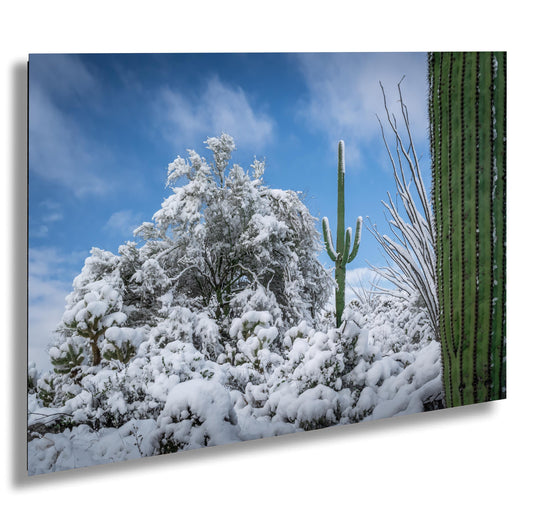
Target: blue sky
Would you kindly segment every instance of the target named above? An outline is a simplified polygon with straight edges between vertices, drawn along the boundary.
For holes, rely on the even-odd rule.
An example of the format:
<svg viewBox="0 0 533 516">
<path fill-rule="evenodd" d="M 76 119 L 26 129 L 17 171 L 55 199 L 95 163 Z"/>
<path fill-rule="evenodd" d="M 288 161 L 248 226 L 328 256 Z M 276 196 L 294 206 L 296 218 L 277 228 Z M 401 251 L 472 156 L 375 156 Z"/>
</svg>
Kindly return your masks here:
<svg viewBox="0 0 533 516">
<path fill-rule="evenodd" d="M 176 54 L 30 55 L 29 112 L 29 357 L 41 368 L 48 368 L 46 350 L 51 332 L 62 317 L 65 295 L 93 245 L 115 252 L 120 244 L 131 238 L 131 230 L 150 218 L 170 191 L 165 189 L 167 164 L 191 148 L 208 157 L 203 141 L 224 131 L 234 136 L 237 148 L 233 158 L 245 168 L 256 158 L 266 160 L 265 183 L 273 187 L 303 191 L 311 213 L 318 218 L 328 215 L 334 231 L 336 215 L 336 144 L 342 138 L 346 146 L 346 222 L 353 226 L 358 215 L 368 216 L 386 233 L 386 226 L 381 201 L 395 186 L 376 116 L 384 113 L 379 80 L 384 84 L 389 104 L 394 110 L 398 97 L 396 86 L 403 76 L 402 89 L 409 113 L 418 154 L 429 185 L 429 156 L 426 107 L 426 53 L 352 54 Z M 347 278 L 365 277 L 366 261 L 379 266 L 385 262 L 372 235 L 363 229 L 362 243 Z M 332 265 L 324 252 L 320 257 L 328 268 Z"/>
</svg>

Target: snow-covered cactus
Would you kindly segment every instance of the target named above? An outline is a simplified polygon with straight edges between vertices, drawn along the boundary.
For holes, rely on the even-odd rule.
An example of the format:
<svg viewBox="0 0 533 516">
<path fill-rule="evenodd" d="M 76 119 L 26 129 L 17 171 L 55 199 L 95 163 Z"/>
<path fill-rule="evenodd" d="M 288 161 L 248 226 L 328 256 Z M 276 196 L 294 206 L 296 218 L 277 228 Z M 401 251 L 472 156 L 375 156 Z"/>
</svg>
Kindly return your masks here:
<svg viewBox="0 0 533 516">
<path fill-rule="evenodd" d="M 122 325 L 126 319 L 126 315 L 120 311 L 122 307 L 122 300 L 119 293 L 103 280 L 88 285 L 93 289 L 70 308 L 65 311 L 62 322 L 65 330 L 69 331 L 75 336 L 80 336 L 87 340 L 92 354 L 92 366 L 100 365 L 102 356 L 100 347 L 105 333 L 108 328 Z"/>
<path fill-rule="evenodd" d="M 50 360 L 53 366 L 55 374 L 70 374 L 73 379 L 76 375 L 79 368 L 85 359 L 82 347 L 77 345 L 71 337 L 60 347 L 52 347 L 50 350 Z"/>
<path fill-rule="evenodd" d="M 438 294 L 440 309 L 440 334 L 442 343 L 443 379 L 448 407 L 505 398 L 506 371 L 505 312 L 505 253 L 506 237 L 505 220 L 506 196 L 506 52 L 438 52 L 429 54 L 429 104 L 433 177 L 433 199 L 435 215 Z"/>
<path fill-rule="evenodd" d="M 105 330 L 105 339 L 102 348 L 102 357 L 109 361 L 117 361 L 123 364 L 127 363 L 135 356 L 139 344 L 145 335 L 142 328 L 122 328 L 117 326 L 113 326 Z"/>
<path fill-rule="evenodd" d="M 335 300 L 336 312 L 336 319 L 337 327 L 339 327 L 342 321 L 342 315 L 345 304 L 345 288 L 346 264 L 351 262 L 357 254 L 361 238 L 362 218 L 358 217 L 356 227 L 352 251 L 350 252 L 351 241 L 352 237 L 352 227 L 344 229 L 345 221 L 344 184 L 345 169 L 344 148 L 344 141 L 340 140 L 338 146 L 338 194 L 337 217 L 337 232 L 336 251 L 333 247 L 331 231 L 329 226 L 329 222 L 327 217 L 322 218 L 322 225 L 324 241 L 328 255 L 335 264 L 335 279 L 337 284 Z"/>
</svg>

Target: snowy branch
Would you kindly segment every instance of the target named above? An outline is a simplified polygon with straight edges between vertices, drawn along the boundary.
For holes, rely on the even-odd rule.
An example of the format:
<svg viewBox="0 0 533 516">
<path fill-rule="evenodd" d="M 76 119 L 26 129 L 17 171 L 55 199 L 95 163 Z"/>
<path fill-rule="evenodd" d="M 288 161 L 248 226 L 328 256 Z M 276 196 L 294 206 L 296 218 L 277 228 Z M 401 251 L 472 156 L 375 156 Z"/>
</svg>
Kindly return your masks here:
<svg viewBox="0 0 533 516">
<path fill-rule="evenodd" d="M 438 337 L 438 311 L 436 289 L 436 265 L 433 217 L 413 141 L 407 108 L 403 100 L 400 81 L 398 88 L 403 124 L 407 135 L 407 145 L 400 134 L 396 119 L 389 111 L 383 86 L 380 81 L 387 121 L 394 136 L 396 159 L 390 149 L 381 120 L 378 116 L 382 137 L 392 167 L 399 203 L 399 207 L 388 192 L 388 202 L 382 201 L 390 217 L 389 225 L 393 238 L 381 234 L 372 223 L 366 225 L 397 269 L 391 267 L 371 268 L 402 291 L 411 294 L 418 293 L 426 308 L 435 336 Z M 407 216 L 407 220 L 400 214 L 400 206 Z M 422 213 L 416 206 L 422 206 Z M 414 184 L 414 193 L 410 187 Z"/>
</svg>

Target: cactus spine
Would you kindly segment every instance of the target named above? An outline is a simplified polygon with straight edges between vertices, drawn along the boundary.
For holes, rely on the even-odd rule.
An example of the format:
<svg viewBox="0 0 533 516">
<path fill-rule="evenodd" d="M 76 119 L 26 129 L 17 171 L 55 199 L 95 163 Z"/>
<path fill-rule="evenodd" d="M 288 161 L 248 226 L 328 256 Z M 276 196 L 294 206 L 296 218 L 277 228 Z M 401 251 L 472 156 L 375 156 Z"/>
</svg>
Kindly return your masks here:
<svg viewBox="0 0 533 516">
<path fill-rule="evenodd" d="M 346 264 L 351 262 L 357 254 L 359 247 L 361 235 L 362 219 L 360 216 L 357 220 L 353 247 L 351 253 L 350 251 L 352 232 L 351 226 L 344 230 L 345 222 L 344 183 L 345 171 L 344 148 L 344 142 L 341 140 L 338 145 L 338 193 L 337 216 L 337 229 L 336 250 L 333 248 L 332 239 L 328 218 L 324 217 L 322 220 L 322 225 L 324 241 L 328 255 L 335 264 L 335 278 L 337 285 L 335 298 L 336 318 L 337 328 L 341 325 L 345 302 L 345 290 Z"/>
<path fill-rule="evenodd" d="M 443 380 L 448 407 L 504 398 L 506 381 L 505 258 L 506 233 L 505 224 L 506 178 L 506 52 L 441 52 L 430 54 L 428 61 L 430 129 L 436 238 L 438 300 L 440 306 L 439 323 L 442 346 Z"/>
</svg>

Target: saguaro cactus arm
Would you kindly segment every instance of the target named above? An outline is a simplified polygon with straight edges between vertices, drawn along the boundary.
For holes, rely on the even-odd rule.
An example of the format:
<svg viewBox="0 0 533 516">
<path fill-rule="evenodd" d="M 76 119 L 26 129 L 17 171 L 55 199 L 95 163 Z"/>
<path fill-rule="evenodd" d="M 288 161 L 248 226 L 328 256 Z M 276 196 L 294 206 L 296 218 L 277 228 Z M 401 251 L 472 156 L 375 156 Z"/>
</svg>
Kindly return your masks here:
<svg viewBox="0 0 533 516">
<path fill-rule="evenodd" d="M 356 256 L 358 252 L 361 238 L 362 224 L 362 218 L 361 216 L 357 218 L 356 226 L 355 235 L 353 248 L 351 253 L 350 254 L 347 259 L 347 263 L 349 263 L 353 261 Z"/>
<path fill-rule="evenodd" d="M 334 263 L 337 259 L 337 254 L 334 250 L 332 241 L 331 232 L 329 225 L 329 221 L 327 217 L 322 218 L 322 226 L 325 246 L 329 256 Z"/>
<path fill-rule="evenodd" d="M 343 250 L 342 261 L 344 264 L 348 263 L 349 253 L 350 249 L 352 232 L 352 229 L 353 228 L 349 227 L 346 229 L 345 236 L 344 246 Z"/>
</svg>

